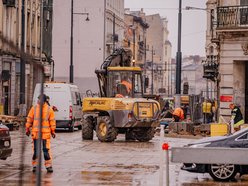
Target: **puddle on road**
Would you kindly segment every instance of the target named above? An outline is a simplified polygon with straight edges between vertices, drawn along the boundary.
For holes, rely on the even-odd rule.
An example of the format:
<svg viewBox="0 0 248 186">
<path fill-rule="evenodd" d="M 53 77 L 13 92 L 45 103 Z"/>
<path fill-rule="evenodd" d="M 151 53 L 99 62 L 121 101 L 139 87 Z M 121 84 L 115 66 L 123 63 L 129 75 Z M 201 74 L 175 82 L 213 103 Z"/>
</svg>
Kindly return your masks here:
<svg viewBox="0 0 248 186">
<path fill-rule="evenodd" d="M 133 165 L 115 164 L 110 165 L 104 164 L 100 164 L 102 165 L 90 165 L 91 169 L 95 169 L 93 170 L 81 171 L 83 183 L 89 183 L 109 185 L 152 185 L 154 184 L 149 184 L 149 180 L 153 180 L 155 179 L 150 179 L 159 168 L 158 166 L 149 165 L 131 164 Z"/>
<path fill-rule="evenodd" d="M 12 166 L 11 169 L 5 170 L 0 170 L 0 185 L 8 186 L 25 185 L 34 186 L 37 184 L 36 181 L 36 174 L 30 171 L 30 167 L 28 171 L 24 171 L 22 176 L 20 180 L 20 171 L 17 169 L 12 169 Z M 53 178 L 52 174 L 49 174 L 45 172 L 42 172 L 42 185 L 45 186 L 53 186 Z"/>
</svg>

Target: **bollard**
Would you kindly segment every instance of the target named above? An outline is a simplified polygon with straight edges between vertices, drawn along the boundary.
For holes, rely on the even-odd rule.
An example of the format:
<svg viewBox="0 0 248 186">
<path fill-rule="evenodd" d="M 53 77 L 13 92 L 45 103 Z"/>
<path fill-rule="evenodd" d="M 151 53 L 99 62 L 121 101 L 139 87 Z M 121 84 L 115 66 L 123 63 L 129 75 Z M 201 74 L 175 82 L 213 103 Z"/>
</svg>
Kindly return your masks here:
<svg viewBox="0 0 248 186">
<path fill-rule="evenodd" d="M 166 178 L 165 183 L 166 181 L 166 186 L 169 186 L 169 147 L 168 143 L 164 143 L 162 147 L 162 148 L 165 152 L 166 162 L 165 164 L 166 168 L 165 166 L 166 170 Z"/>
<path fill-rule="evenodd" d="M 160 149 L 160 165 L 159 180 L 159 186 L 163 186 L 163 174 L 164 158 L 164 151 Z M 163 145 L 164 141 L 164 128 L 165 126 L 161 124 L 160 127 L 160 147 Z"/>
</svg>

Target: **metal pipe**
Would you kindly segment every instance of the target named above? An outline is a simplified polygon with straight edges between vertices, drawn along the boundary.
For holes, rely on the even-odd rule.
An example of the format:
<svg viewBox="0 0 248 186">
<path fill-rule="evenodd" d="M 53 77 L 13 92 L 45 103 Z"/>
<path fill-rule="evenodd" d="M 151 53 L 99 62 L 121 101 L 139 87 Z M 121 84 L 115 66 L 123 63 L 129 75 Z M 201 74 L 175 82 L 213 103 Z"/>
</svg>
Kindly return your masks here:
<svg viewBox="0 0 248 186">
<path fill-rule="evenodd" d="M 135 62 L 136 58 L 135 45 L 136 40 L 135 35 L 135 31 L 134 20 L 134 16 L 133 19 L 133 23 L 132 27 L 133 39 L 133 59 Z"/>
<path fill-rule="evenodd" d="M 115 50 L 115 13 L 113 13 L 113 53 Z"/>
<path fill-rule="evenodd" d="M 152 45 L 152 77 L 151 88 L 152 90 L 151 91 L 153 96 L 154 90 L 154 77 L 153 66 L 154 62 L 153 59 L 154 61 L 153 56 L 154 52 L 153 47 Z"/>
<path fill-rule="evenodd" d="M 42 113 L 44 102 L 43 96 L 44 94 L 44 83 L 43 85 L 44 79 L 44 68 L 41 68 L 42 73 L 41 82 L 41 87 L 40 94 L 42 97 L 42 99 L 40 101 L 39 123 L 38 128 L 39 128 L 37 144 L 37 151 L 38 165 L 36 173 L 36 177 L 37 183 L 36 181 L 36 186 L 41 186 L 41 180 L 42 182 L 41 175 L 42 158 L 41 148 L 42 150 L 42 125 L 43 111 Z"/>
<path fill-rule="evenodd" d="M 25 104 L 25 61 L 23 53 L 24 53 L 25 37 L 25 5 L 25 0 L 22 0 L 22 4 L 21 15 L 22 15 L 21 22 L 21 53 L 20 70 L 20 104 Z"/>
</svg>

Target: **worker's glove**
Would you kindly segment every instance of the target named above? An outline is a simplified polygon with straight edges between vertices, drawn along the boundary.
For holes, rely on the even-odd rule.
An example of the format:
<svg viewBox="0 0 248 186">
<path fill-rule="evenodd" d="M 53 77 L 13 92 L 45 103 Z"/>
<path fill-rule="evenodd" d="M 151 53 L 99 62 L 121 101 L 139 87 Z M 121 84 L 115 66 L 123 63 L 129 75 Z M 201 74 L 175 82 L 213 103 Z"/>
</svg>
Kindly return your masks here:
<svg viewBox="0 0 248 186">
<path fill-rule="evenodd" d="M 29 136 L 30 135 L 30 131 L 29 128 L 26 128 L 26 135 Z"/>
<path fill-rule="evenodd" d="M 59 111 L 58 110 L 56 106 L 52 106 L 53 111 L 55 112 Z"/>
<path fill-rule="evenodd" d="M 56 136 L 55 132 L 51 132 L 52 139 L 53 138 L 57 137 Z"/>
</svg>

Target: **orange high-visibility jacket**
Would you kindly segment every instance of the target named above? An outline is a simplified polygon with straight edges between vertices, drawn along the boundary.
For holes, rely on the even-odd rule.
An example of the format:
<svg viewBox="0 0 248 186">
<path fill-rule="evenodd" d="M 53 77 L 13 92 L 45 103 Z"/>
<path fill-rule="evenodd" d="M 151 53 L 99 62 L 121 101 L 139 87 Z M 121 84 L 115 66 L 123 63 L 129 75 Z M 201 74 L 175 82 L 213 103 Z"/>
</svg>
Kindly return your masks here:
<svg viewBox="0 0 248 186">
<path fill-rule="evenodd" d="M 50 136 L 51 132 L 55 132 L 56 126 L 55 116 L 54 112 L 50 106 L 46 103 L 44 103 L 42 111 L 42 138 L 45 139 L 50 138 Z M 26 124 L 26 128 L 32 128 L 32 137 L 36 138 L 38 138 L 33 136 L 37 136 L 39 129 L 40 107 L 39 103 L 31 108 L 28 115 Z"/>
<path fill-rule="evenodd" d="M 173 115 L 175 115 L 179 117 L 181 121 L 182 120 L 184 119 L 184 112 L 182 108 L 175 108 L 174 112 L 173 110 Z"/>
</svg>

